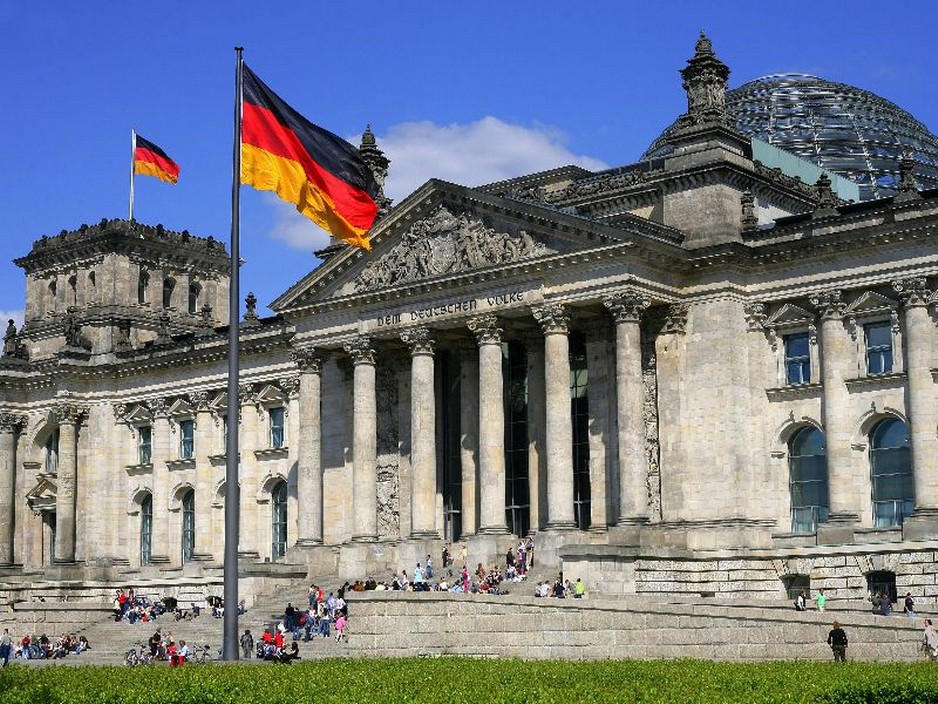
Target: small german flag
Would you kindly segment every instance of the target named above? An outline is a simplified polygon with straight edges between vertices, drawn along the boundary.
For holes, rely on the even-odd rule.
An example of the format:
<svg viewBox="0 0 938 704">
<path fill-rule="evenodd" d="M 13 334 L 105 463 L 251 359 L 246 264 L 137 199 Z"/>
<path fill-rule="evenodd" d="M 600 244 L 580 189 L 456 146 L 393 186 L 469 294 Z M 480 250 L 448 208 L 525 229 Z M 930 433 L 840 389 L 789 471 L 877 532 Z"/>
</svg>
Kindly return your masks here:
<svg viewBox="0 0 938 704">
<path fill-rule="evenodd" d="M 379 189 L 370 168 L 362 159 L 357 149 L 344 139 L 310 122 L 280 98 L 243 64 L 242 99 L 241 182 L 260 190 L 273 191 L 282 199 L 294 204 L 299 212 L 333 235 L 355 246 L 370 249 L 368 232 L 378 214 L 376 199 Z"/>
<path fill-rule="evenodd" d="M 166 155 L 164 151 L 153 143 L 135 134 L 134 139 L 134 173 L 139 174 L 153 176 L 161 180 L 175 185 L 178 180 L 180 169 L 178 165 Z"/>
</svg>

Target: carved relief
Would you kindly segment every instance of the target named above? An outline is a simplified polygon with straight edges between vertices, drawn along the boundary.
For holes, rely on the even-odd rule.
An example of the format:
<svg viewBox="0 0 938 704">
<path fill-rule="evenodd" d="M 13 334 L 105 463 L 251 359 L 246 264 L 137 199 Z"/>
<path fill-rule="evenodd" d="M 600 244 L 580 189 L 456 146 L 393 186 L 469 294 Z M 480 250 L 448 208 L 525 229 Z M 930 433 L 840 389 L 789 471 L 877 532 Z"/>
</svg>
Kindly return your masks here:
<svg viewBox="0 0 938 704">
<path fill-rule="evenodd" d="M 396 358 L 386 365 L 377 368 L 375 384 L 376 402 L 377 459 L 376 468 L 377 528 L 379 536 L 397 537 L 400 533 L 400 497 L 399 402 L 398 383 L 402 368 L 400 360 Z"/>
<path fill-rule="evenodd" d="M 204 391 L 193 391 L 188 394 L 188 400 L 193 409 L 197 411 L 208 411 L 208 393 Z"/>
<path fill-rule="evenodd" d="M 418 327 L 402 331 L 400 335 L 401 340 L 408 346 L 412 355 L 425 354 L 433 355 L 436 342 L 432 332 L 426 327 Z"/>
<path fill-rule="evenodd" d="M 641 340 L 642 377 L 643 387 L 643 417 L 645 428 L 646 482 L 647 502 L 650 520 L 658 523 L 661 519 L 660 454 L 657 396 L 657 374 L 655 350 L 655 334 L 642 334 Z"/>
<path fill-rule="evenodd" d="M 0 430 L 4 431 L 17 432 L 20 428 L 24 428 L 27 422 L 27 418 L 25 415 L 12 412 L 0 411 Z"/>
<path fill-rule="evenodd" d="M 323 355 L 313 348 L 304 348 L 291 351 L 291 357 L 293 361 L 299 369 L 301 373 L 321 374 L 323 361 Z"/>
<path fill-rule="evenodd" d="M 749 303 L 744 305 L 744 314 L 746 319 L 748 330 L 756 332 L 764 330 L 764 326 L 767 316 L 766 308 L 765 304 L 759 303 Z"/>
<path fill-rule="evenodd" d="M 926 306 L 932 293 L 927 287 L 927 280 L 923 277 L 913 277 L 905 279 L 893 281 L 892 284 L 893 289 L 900 294 L 904 305 L 908 307 Z"/>
<path fill-rule="evenodd" d="M 810 298 L 810 303 L 819 309 L 822 320 L 841 319 L 846 308 L 846 304 L 843 299 L 843 292 L 839 290 L 831 290 L 820 293 Z"/>
<path fill-rule="evenodd" d="M 352 359 L 354 364 L 375 364 L 375 355 L 376 351 L 370 338 L 359 336 L 359 337 L 343 346 L 344 350 Z"/>
<path fill-rule="evenodd" d="M 611 313 L 616 323 L 629 322 L 640 322 L 642 314 L 650 305 L 650 298 L 636 291 L 627 291 L 620 294 L 603 298 L 603 304 Z"/>
<path fill-rule="evenodd" d="M 356 291 L 372 290 L 431 277 L 503 264 L 548 253 L 547 248 L 524 230 L 514 236 L 507 233 L 500 233 L 485 225 L 480 219 L 464 214 L 457 216 L 441 205 L 438 210 L 428 218 L 418 221 L 402 236 L 401 241 L 379 260 L 368 266 L 353 283 Z"/>
</svg>

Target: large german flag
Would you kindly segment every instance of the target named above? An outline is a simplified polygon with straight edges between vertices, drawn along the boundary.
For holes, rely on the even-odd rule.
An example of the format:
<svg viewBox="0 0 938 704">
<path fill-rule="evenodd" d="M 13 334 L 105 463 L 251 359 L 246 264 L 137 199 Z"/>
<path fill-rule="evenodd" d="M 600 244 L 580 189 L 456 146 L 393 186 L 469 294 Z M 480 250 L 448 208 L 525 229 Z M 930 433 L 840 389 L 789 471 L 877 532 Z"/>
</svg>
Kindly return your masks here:
<svg viewBox="0 0 938 704">
<path fill-rule="evenodd" d="M 180 171 L 180 167 L 171 159 L 167 156 L 165 152 L 153 143 L 135 134 L 134 139 L 134 173 L 153 176 L 174 185 L 177 184 Z"/>
<path fill-rule="evenodd" d="M 273 191 L 281 198 L 296 205 L 298 211 L 335 236 L 355 246 L 370 249 L 368 232 L 377 214 L 376 198 L 379 190 L 371 170 L 361 158 L 358 150 L 342 138 L 308 121 L 285 102 L 244 65 L 242 88 L 243 97 L 241 182 L 261 190 Z"/>
</svg>

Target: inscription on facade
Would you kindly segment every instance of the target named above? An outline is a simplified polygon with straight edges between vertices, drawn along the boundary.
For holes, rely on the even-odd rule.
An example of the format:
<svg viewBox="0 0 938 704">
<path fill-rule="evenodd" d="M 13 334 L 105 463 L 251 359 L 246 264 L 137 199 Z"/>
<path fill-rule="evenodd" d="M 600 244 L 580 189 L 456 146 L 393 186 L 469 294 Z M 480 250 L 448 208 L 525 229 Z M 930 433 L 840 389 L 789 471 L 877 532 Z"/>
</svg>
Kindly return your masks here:
<svg viewBox="0 0 938 704">
<path fill-rule="evenodd" d="M 397 313 L 381 316 L 374 319 L 374 327 L 384 327 L 402 324 L 410 324 L 444 316 L 473 313 L 481 309 L 518 305 L 526 302 L 531 297 L 526 291 L 516 291 L 492 295 L 481 299 L 470 299 L 458 301 Z"/>
</svg>

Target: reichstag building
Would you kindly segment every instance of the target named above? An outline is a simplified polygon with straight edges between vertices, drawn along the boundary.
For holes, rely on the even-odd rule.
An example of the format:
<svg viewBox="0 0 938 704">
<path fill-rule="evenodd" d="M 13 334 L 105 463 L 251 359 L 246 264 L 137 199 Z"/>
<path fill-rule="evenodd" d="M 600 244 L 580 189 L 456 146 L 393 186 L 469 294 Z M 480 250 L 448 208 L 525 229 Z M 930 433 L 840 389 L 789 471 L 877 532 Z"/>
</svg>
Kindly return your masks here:
<svg viewBox="0 0 938 704">
<path fill-rule="evenodd" d="M 385 202 L 368 252 L 335 242 L 320 253 L 321 264 L 270 304 L 275 316 L 259 317 L 250 296 L 241 329 L 240 418 L 226 417 L 228 254 L 220 241 L 118 219 L 39 238 L 16 263 L 25 273 L 26 322 L 7 326 L 0 363 L 0 591 L 58 584 L 83 589 L 160 580 L 171 587 L 219 581 L 223 554 L 226 433 L 240 435 L 240 562 L 245 594 L 267 587 L 282 573 L 378 578 L 411 566 L 446 543 L 467 543 L 470 562 L 492 563 L 522 536 L 534 535 L 539 564 L 612 594 L 690 593 L 775 598 L 804 587 L 851 599 L 885 587 L 933 604 L 938 550 L 938 411 L 935 308 L 938 297 L 938 139 L 900 107 L 860 89 L 802 76 L 768 77 L 728 92 L 729 70 L 703 34 L 681 73 L 688 109 L 652 143 L 640 162 L 597 173 L 570 165 L 473 189 L 433 179 L 396 205 Z M 362 154 L 383 184 L 390 165 L 369 129 L 362 138 Z"/>
</svg>

